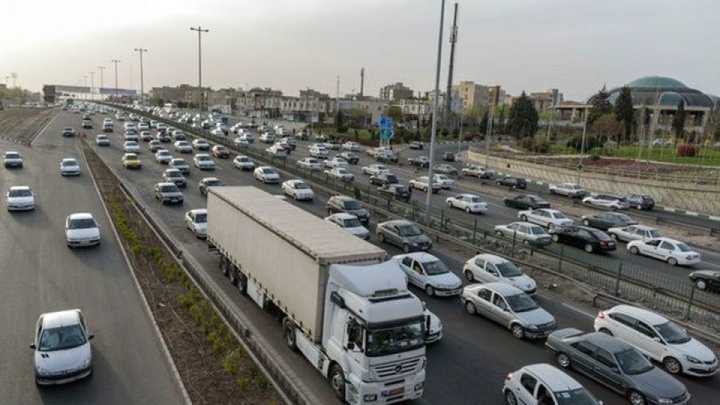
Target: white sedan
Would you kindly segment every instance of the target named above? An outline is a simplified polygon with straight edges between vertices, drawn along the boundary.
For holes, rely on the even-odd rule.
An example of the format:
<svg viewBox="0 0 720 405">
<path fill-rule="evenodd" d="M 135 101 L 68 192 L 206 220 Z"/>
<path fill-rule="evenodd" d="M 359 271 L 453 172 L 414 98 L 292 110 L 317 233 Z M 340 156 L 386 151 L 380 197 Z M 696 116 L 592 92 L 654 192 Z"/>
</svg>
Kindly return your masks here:
<svg viewBox="0 0 720 405">
<path fill-rule="evenodd" d="M 493 228 L 497 236 L 505 237 L 511 239 L 515 239 L 523 243 L 538 246 L 547 246 L 553 243 L 551 235 L 547 233 L 543 227 L 525 222 L 515 222 L 505 225 L 498 225 Z"/>
<path fill-rule="evenodd" d="M 254 174 L 253 175 L 256 180 L 261 181 L 266 184 L 269 183 L 278 183 L 280 180 L 280 176 L 272 167 L 268 166 L 260 166 L 254 170 Z"/>
<path fill-rule="evenodd" d="M 239 155 L 234 158 L 233 162 L 233 166 L 238 169 L 245 171 L 246 170 L 253 170 L 255 167 L 255 163 L 247 156 L 243 155 Z"/>
<path fill-rule="evenodd" d="M 346 168 L 339 167 L 329 170 L 325 170 L 325 174 L 329 177 L 331 177 L 337 180 L 348 182 L 352 182 L 354 179 L 354 175 L 349 171 Z"/>
<path fill-rule="evenodd" d="M 390 170 L 385 166 L 381 164 L 370 164 L 372 165 L 362 167 L 362 173 L 366 175 L 377 175 L 384 172 L 390 172 Z"/>
<path fill-rule="evenodd" d="M 169 164 L 172 159 L 174 158 L 171 153 L 167 150 L 163 149 L 159 149 L 155 154 L 155 159 L 158 163 L 163 164 Z"/>
<path fill-rule="evenodd" d="M 360 150 L 360 146 L 357 142 L 349 141 L 347 142 L 346 142 L 342 145 L 342 149 L 353 152 L 359 152 Z"/>
<path fill-rule="evenodd" d="M 338 157 L 335 157 L 330 159 L 324 160 L 323 165 L 327 168 L 332 168 L 341 167 L 347 169 L 349 168 L 349 165 L 347 161 L 342 158 Z"/>
<path fill-rule="evenodd" d="M 202 138 L 198 138 L 192 141 L 192 146 L 197 149 L 200 150 L 209 150 L 211 145 L 208 141 Z"/>
<path fill-rule="evenodd" d="M 207 209 L 195 209 L 188 211 L 185 215 L 185 219 L 186 227 L 198 238 L 206 238 L 207 234 Z"/>
<path fill-rule="evenodd" d="M 215 170 L 216 165 L 214 161 L 210 155 L 205 153 L 196 154 L 193 159 L 194 165 L 201 170 Z"/>
<path fill-rule="evenodd" d="M 641 240 L 632 241 L 627 244 L 627 249 L 633 254 L 640 254 L 664 261 L 672 266 L 679 265 L 693 265 L 701 262 L 701 255 L 694 251 L 683 242 L 664 237 L 660 237 L 643 241 Z"/>
<path fill-rule="evenodd" d="M 356 215 L 340 212 L 342 213 L 337 213 L 324 218 L 328 222 L 335 224 L 351 234 L 367 241 L 370 237 L 369 230 L 362 225 Z"/>
<path fill-rule="evenodd" d="M 429 187 L 429 181 L 427 176 L 423 176 L 415 179 L 410 180 L 409 185 L 410 189 L 416 188 L 422 190 L 426 193 Z M 442 186 L 436 179 L 432 183 L 432 192 L 435 193 L 439 192 Z"/>
<path fill-rule="evenodd" d="M 488 210 L 488 204 L 480 197 L 476 195 L 470 194 L 458 194 L 458 195 L 450 197 L 446 199 L 446 204 L 451 208 L 455 208 L 463 210 L 469 213 L 480 213 L 485 214 Z"/>
<path fill-rule="evenodd" d="M 40 386 L 63 384 L 89 377 L 93 372 L 93 362 L 92 349 L 89 341 L 95 337 L 87 330 L 87 323 L 79 309 L 61 311 L 45 313 L 40 316 L 34 329 L 35 337 L 30 347 L 34 350 L 35 383 Z"/>
<path fill-rule="evenodd" d="M 177 151 L 181 153 L 192 153 L 193 149 L 191 144 L 188 142 L 184 140 L 179 140 L 174 143 L 174 149 Z"/>
<path fill-rule="evenodd" d="M 282 189 L 284 194 L 296 200 L 305 200 L 312 201 L 314 197 L 314 193 L 310 187 L 305 183 L 301 180 L 297 179 L 291 179 L 293 180 L 288 180 L 282 183 Z"/>
<path fill-rule="evenodd" d="M 573 225 L 574 221 L 566 216 L 565 214 L 557 210 L 542 208 L 540 209 L 518 211 L 518 218 L 525 222 L 531 222 L 551 229 L 555 227 L 564 227 Z"/>
<path fill-rule="evenodd" d="M 80 174 L 80 167 L 76 159 L 72 158 L 63 158 L 60 165 L 61 175 L 64 176 L 70 176 L 75 175 L 75 176 Z"/>
<path fill-rule="evenodd" d="M 434 181 L 439 183 L 443 189 L 447 189 L 449 190 L 454 184 L 454 180 L 453 180 L 446 175 L 444 174 L 435 174 L 434 177 Z"/>
<path fill-rule="evenodd" d="M 621 241 L 630 242 L 636 240 L 645 240 L 662 237 L 663 235 L 658 229 L 643 225 L 631 225 L 624 227 L 613 227 L 607 230 L 608 235 L 614 239 Z"/>
<path fill-rule="evenodd" d="M 398 263 L 408 278 L 408 282 L 422 289 L 430 296 L 453 296 L 461 294 L 462 282 L 460 278 L 450 271 L 446 265 L 436 257 L 430 254 L 423 252 L 412 253 L 399 255 L 393 257 Z"/>
<path fill-rule="evenodd" d="M 29 186 L 12 186 L 6 195 L 6 206 L 8 211 L 29 210 L 35 210 L 35 194 Z"/>
<path fill-rule="evenodd" d="M 124 152 L 129 153 L 140 153 L 140 148 L 139 144 L 135 141 L 128 141 L 124 142 L 123 147 Z"/>
<path fill-rule="evenodd" d="M 318 159 L 311 157 L 307 157 L 297 161 L 297 166 L 305 169 L 313 171 L 317 171 L 321 169 L 322 167 L 320 162 Z"/>
<path fill-rule="evenodd" d="M 93 246 L 101 244 L 101 236 L 99 228 L 91 213 L 75 213 L 70 215 L 66 219 L 65 230 L 67 246 L 71 248 L 83 246 Z"/>
</svg>

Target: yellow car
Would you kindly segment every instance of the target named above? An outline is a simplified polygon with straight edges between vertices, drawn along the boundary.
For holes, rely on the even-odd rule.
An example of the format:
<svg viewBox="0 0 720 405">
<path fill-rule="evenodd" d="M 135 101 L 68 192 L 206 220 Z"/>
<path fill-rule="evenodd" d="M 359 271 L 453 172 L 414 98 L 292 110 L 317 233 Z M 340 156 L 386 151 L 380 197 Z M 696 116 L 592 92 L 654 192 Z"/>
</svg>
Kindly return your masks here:
<svg viewBox="0 0 720 405">
<path fill-rule="evenodd" d="M 123 166 L 127 169 L 141 169 L 142 165 L 142 164 L 137 154 L 133 153 L 125 153 L 122 158 L 122 162 Z"/>
</svg>

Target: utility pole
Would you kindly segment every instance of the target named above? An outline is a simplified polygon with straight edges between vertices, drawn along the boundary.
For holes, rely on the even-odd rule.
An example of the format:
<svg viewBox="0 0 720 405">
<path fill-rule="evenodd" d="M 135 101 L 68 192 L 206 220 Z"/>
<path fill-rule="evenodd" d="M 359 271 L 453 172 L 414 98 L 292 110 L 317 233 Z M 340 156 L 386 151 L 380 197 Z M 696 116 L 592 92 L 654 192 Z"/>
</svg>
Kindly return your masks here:
<svg viewBox="0 0 720 405">
<path fill-rule="evenodd" d="M 148 51 L 146 50 L 148 49 L 138 48 L 134 48 L 135 51 L 139 52 L 140 58 L 140 62 L 141 84 L 141 105 L 140 103 L 141 108 L 144 108 L 145 104 L 144 95 L 144 83 L 143 62 L 143 53 Z"/>
<path fill-rule="evenodd" d="M 101 101 L 103 100 L 102 94 L 102 89 L 104 85 L 103 76 L 103 72 L 105 68 L 105 66 L 98 66 L 97 68 L 100 72 L 100 90 L 99 90 Z"/>
<path fill-rule="evenodd" d="M 82 77 L 83 79 L 84 87 L 87 88 L 87 75 L 83 75 Z M 87 100 L 87 94 L 85 94 L 85 100 Z"/>
<path fill-rule="evenodd" d="M 115 100 L 117 103 L 118 91 L 118 77 L 117 64 L 121 62 L 120 60 L 116 59 L 112 59 L 111 62 L 114 63 L 114 67 L 115 85 L 115 94 L 116 100 Z"/>
<path fill-rule="evenodd" d="M 428 184 L 426 196 L 426 225 L 431 226 L 431 215 L 433 186 L 433 165 L 435 142 L 437 130 L 437 118 L 439 103 L 439 94 L 440 78 L 442 51 L 442 42 L 444 22 L 444 16 L 445 0 L 442 0 L 441 5 L 441 9 L 437 56 L 435 81 L 433 114 L 431 132 L 431 138 L 429 156 L 430 162 L 428 170 Z"/>
<path fill-rule="evenodd" d="M 448 81 L 446 95 L 445 120 L 445 128 L 449 128 L 452 114 L 451 106 L 452 94 L 452 86 L 454 65 L 455 47 L 457 40 L 458 29 L 457 25 L 458 3 L 454 3 L 454 10 L 453 25 L 452 27 L 449 41 L 451 45 L 449 62 Z"/>
<path fill-rule="evenodd" d="M 578 167 L 577 180 L 576 182 L 579 186 L 580 182 L 580 179 L 583 168 L 583 158 L 585 147 L 586 132 L 587 126 L 587 121 L 589 113 L 589 109 L 585 109 L 585 115 L 582 135 L 581 144 L 581 148 Z"/>
<path fill-rule="evenodd" d="M 94 100 L 94 95 L 93 91 L 94 85 L 94 76 L 95 72 L 93 71 L 89 72 L 89 73 L 91 77 L 91 84 L 90 88 L 91 100 Z"/>
<path fill-rule="evenodd" d="M 201 37 L 202 33 L 207 33 L 210 31 L 207 29 L 202 29 L 200 25 L 196 28 L 194 27 L 190 27 L 190 30 L 198 32 L 198 65 L 199 83 L 198 87 L 200 100 L 199 101 L 199 107 L 200 111 L 203 111 L 204 94 L 202 86 L 202 71 L 201 54 L 202 56 L 201 49 Z"/>
</svg>

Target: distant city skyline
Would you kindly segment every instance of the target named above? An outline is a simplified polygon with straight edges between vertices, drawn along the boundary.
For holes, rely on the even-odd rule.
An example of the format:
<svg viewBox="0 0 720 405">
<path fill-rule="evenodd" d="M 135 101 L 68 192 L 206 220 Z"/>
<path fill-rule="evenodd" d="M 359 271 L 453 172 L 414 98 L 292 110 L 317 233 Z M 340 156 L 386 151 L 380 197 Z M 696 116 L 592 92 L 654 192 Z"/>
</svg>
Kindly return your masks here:
<svg viewBox="0 0 720 405">
<path fill-rule="evenodd" d="M 271 87 L 291 96 L 308 87 L 335 96 L 338 75 L 340 79 L 340 95 L 360 92 L 360 68 L 365 68 L 365 95 L 377 96 L 382 86 L 400 81 L 417 93 L 433 89 L 441 0 L 326 0 L 208 1 L 128 0 L 120 7 L 108 1 L 71 0 L 61 3 L 45 0 L 34 0 L 13 3 L 12 15 L 0 27 L 0 37 L 8 39 L 0 44 L 0 80 L 17 72 L 17 86 L 40 92 L 43 84 L 85 85 L 83 76 L 94 74 L 95 88 L 100 86 L 99 66 L 104 66 L 104 87 L 114 87 L 114 67 L 110 60 L 118 58 L 118 87 L 140 89 L 140 62 L 135 47 L 148 49 L 143 56 L 145 88 L 197 84 L 197 36 L 189 27 L 198 25 L 211 31 L 203 36 L 203 85 L 215 89 L 231 87 Z M 458 39 L 453 82 L 470 81 L 485 85 L 500 85 L 511 96 L 557 88 L 569 100 L 582 101 L 605 85 L 610 89 L 644 76 L 668 76 L 707 93 L 720 96 L 720 76 L 716 72 L 720 57 L 714 48 L 715 19 L 720 13 L 720 2 L 715 0 L 599 1 L 579 0 L 518 0 L 511 2 L 459 1 Z M 453 0 L 446 2 L 441 89 L 446 87 Z"/>
</svg>

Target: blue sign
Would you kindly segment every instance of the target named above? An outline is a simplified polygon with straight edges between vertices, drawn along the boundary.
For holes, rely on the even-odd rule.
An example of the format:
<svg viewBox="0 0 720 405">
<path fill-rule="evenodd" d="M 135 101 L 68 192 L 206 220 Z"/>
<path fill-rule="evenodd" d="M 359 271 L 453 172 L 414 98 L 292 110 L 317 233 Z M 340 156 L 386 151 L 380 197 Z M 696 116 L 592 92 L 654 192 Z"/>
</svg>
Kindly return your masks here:
<svg viewBox="0 0 720 405">
<path fill-rule="evenodd" d="M 378 122 L 379 128 L 379 135 L 381 139 L 386 140 L 391 140 L 394 136 L 394 131 L 392 123 L 392 119 L 388 117 L 382 116 Z"/>
</svg>

